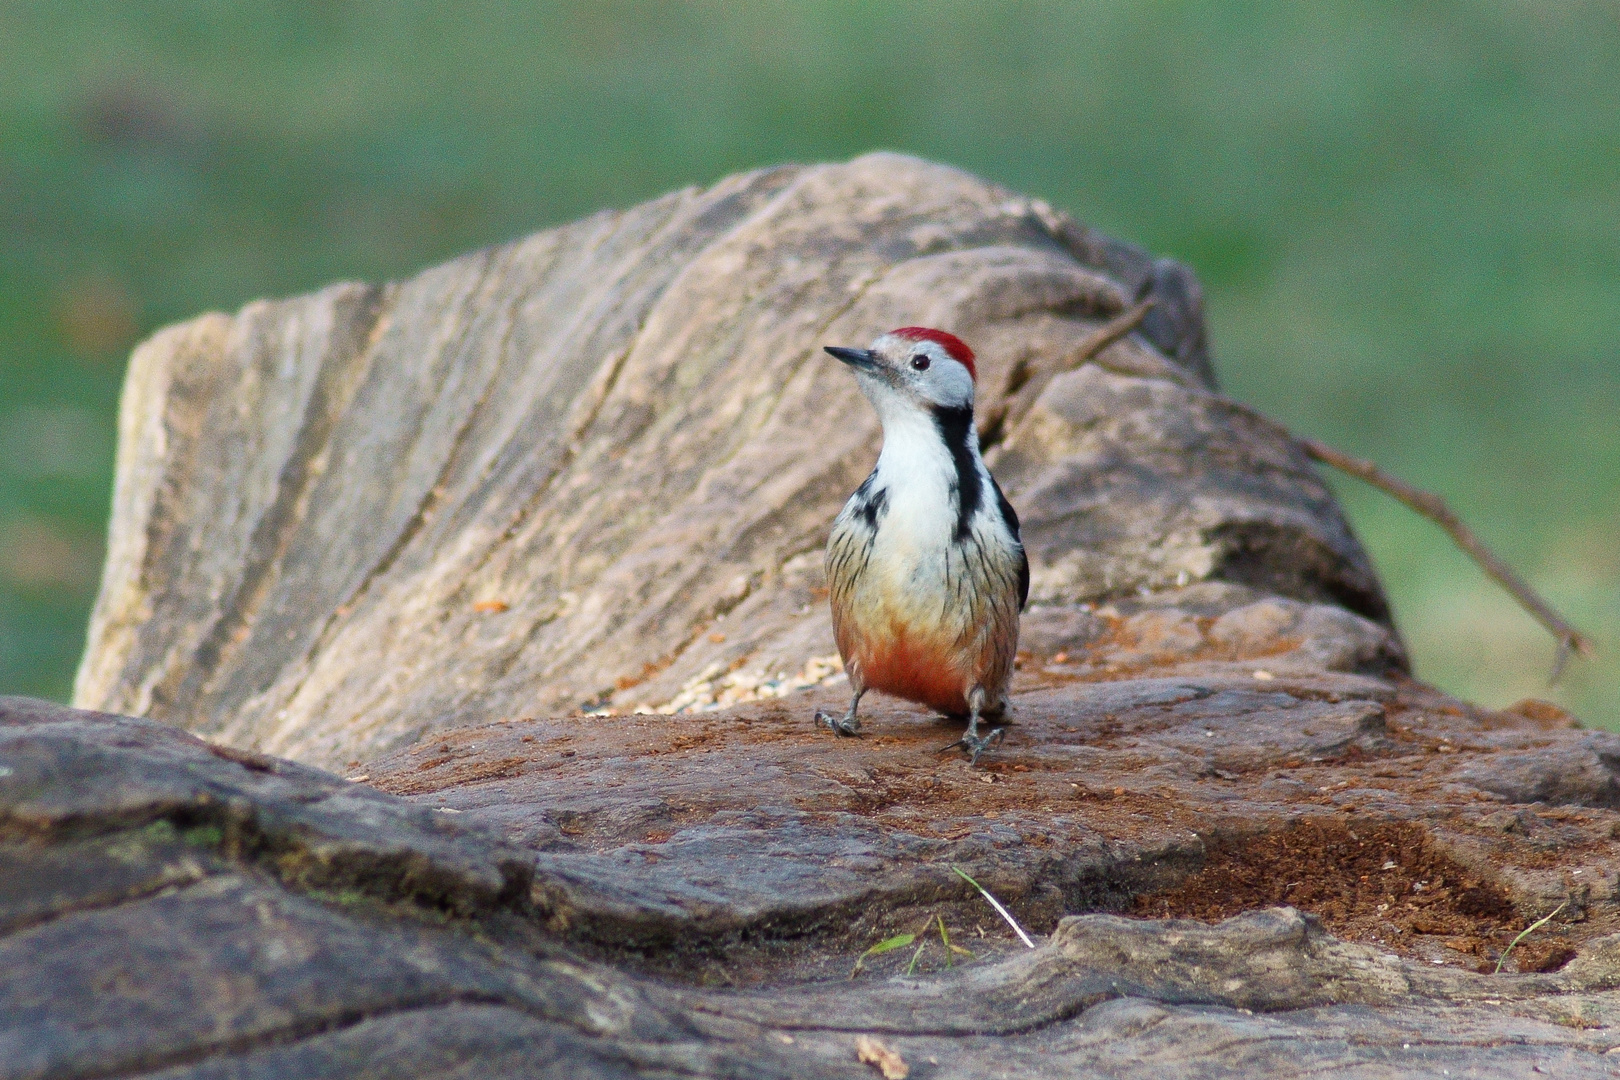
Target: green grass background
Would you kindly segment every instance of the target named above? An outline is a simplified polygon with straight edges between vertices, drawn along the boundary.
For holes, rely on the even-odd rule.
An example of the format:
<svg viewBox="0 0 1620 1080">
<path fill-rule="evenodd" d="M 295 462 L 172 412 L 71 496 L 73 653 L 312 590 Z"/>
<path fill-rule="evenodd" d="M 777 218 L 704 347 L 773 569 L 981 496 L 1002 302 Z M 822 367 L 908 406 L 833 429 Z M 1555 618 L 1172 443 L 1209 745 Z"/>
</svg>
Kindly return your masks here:
<svg viewBox="0 0 1620 1080">
<path fill-rule="evenodd" d="M 0 3 L 0 691 L 66 697 L 95 588 L 110 490 L 116 398 L 129 345 L 163 323 L 342 278 L 394 278 L 478 246 L 770 162 L 840 158 L 889 147 L 956 164 L 1069 209 L 1085 221 L 1193 264 L 1206 282 L 1218 365 L 1229 390 L 1290 424 L 1443 494 L 1528 579 L 1599 639 L 1601 654 L 1547 689 L 1553 643 L 1429 525 L 1351 481 L 1334 481 L 1385 577 L 1422 676 L 1489 705 L 1540 695 L 1572 707 L 1589 724 L 1620 728 L 1620 7 L 1606 3 L 1257 4 L 888 2 L 520 3 L 355 1 Z"/>
</svg>

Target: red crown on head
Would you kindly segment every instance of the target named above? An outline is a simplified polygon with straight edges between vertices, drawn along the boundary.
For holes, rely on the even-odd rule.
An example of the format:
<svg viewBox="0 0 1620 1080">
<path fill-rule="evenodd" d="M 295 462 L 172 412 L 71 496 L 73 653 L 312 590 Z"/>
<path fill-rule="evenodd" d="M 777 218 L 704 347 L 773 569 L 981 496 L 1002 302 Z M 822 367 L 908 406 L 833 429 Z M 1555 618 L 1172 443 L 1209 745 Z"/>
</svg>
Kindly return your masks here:
<svg viewBox="0 0 1620 1080">
<path fill-rule="evenodd" d="M 954 335 L 944 331 L 922 327 L 904 327 L 890 332 L 894 336 L 909 340 L 934 342 L 942 346 L 949 355 L 963 365 L 976 382 L 975 355 L 966 343 Z"/>
</svg>

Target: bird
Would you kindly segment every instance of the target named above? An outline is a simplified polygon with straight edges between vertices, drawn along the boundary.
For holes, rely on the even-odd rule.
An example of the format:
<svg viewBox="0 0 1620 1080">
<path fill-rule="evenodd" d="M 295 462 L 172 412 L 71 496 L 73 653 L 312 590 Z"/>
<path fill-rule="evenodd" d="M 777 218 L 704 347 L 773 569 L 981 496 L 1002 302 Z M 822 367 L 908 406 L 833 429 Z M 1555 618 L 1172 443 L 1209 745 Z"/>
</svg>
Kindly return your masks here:
<svg viewBox="0 0 1620 1080">
<path fill-rule="evenodd" d="M 973 763 L 1004 734 L 1001 726 L 980 735 L 981 717 L 1003 715 L 1030 578 L 1018 517 L 983 461 L 974 424 L 975 354 L 963 340 L 946 331 L 912 326 L 883 333 L 866 349 L 826 346 L 825 351 L 848 366 L 882 423 L 883 444 L 875 467 L 842 508 L 833 525 L 825 556 L 834 635 L 853 692 L 849 708 L 841 718 L 818 709 L 815 720 L 840 736 L 860 733 L 859 706 L 864 694 L 874 689 L 968 720 L 963 736 L 940 750 L 964 749 Z"/>
</svg>

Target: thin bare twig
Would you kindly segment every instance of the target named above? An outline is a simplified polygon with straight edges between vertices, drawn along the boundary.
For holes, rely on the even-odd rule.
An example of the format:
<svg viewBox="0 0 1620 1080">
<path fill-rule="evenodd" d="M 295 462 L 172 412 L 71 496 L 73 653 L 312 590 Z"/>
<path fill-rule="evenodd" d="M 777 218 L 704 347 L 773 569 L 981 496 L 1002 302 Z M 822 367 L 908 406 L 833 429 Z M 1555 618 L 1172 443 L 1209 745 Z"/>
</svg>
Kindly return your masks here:
<svg viewBox="0 0 1620 1080">
<path fill-rule="evenodd" d="M 1093 331 L 1079 343 L 1067 359 L 1063 369 L 1072 369 L 1094 359 L 1105 349 L 1137 329 L 1156 303 L 1155 298 L 1149 297 L 1118 315 Z"/>
<path fill-rule="evenodd" d="M 1209 395 L 1271 427 L 1300 446 L 1311 458 L 1352 475 L 1388 494 L 1444 529 L 1457 545 L 1557 639 L 1558 647 L 1550 681 L 1557 682 L 1571 654 L 1589 656 L 1593 650 L 1592 640 L 1571 625 L 1479 540 L 1439 497 L 1398 480 L 1373 463 L 1345 454 L 1317 441 L 1295 435 L 1280 424 L 1238 401 L 1227 398 L 1197 383 L 1190 373 L 1169 361 L 1157 360 L 1144 367 L 1140 358 L 1121 365 L 1106 363 L 1098 358 L 1104 350 L 1136 329 L 1155 303 L 1151 296 L 1096 329 L 1082 341 L 1064 362 L 1064 371 L 1092 361 L 1120 374 L 1167 379 L 1194 392 Z"/>
<path fill-rule="evenodd" d="M 1416 512 L 1438 524 L 1485 572 L 1505 589 L 1558 640 L 1559 647 L 1552 678 L 1556 682 L 1571 652 L 1586 656 L 1592 652 L 1592 641 L 1567 622 L 1478 539 L 1438 496 L 1409 485 L 1385 472 L 1372 462 L 1350 456 L 1314 440 L 1295 436 L 1296 440 L 1309 456 L 1360 479 L 1392 496 Z"/>
</svg>

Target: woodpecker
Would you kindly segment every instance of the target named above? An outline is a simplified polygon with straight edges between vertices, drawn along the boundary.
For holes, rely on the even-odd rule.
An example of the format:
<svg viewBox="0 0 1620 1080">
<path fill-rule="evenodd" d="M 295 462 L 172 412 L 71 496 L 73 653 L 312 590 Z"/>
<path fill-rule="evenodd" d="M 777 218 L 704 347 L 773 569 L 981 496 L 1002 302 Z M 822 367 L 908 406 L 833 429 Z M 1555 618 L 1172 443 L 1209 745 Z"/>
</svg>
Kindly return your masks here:
<svg viewBox="0 0 1620 1080">
<path fill-rule="evenodd" d="M 981 458 L 973 414 L 976 373 L 974 352 L 955 335 L 931 328 L 905 327 L 879 336 L 869 349 L 828 346 L 825 351 L 848 366 L 881 420 L 885 439 L 875 468 L 846 503 L 832 527 L 826 559 L 834 634 L 853 693 L 849 709 L 841 718 L 818 710 L 816 720 L 841 736 L 859 733 L 858 706 L 867 690 L 879 690 L 968 720 L 963 737 L 941 749 L 963 748 L 974 762 L 1003 735 L 1001 727 L 979 735 L 980 716 L 1003 714 L 1017 646 L 1020 613 L 1028 597 L 1029 573 L 1018 518 Z"/>
</svg>

